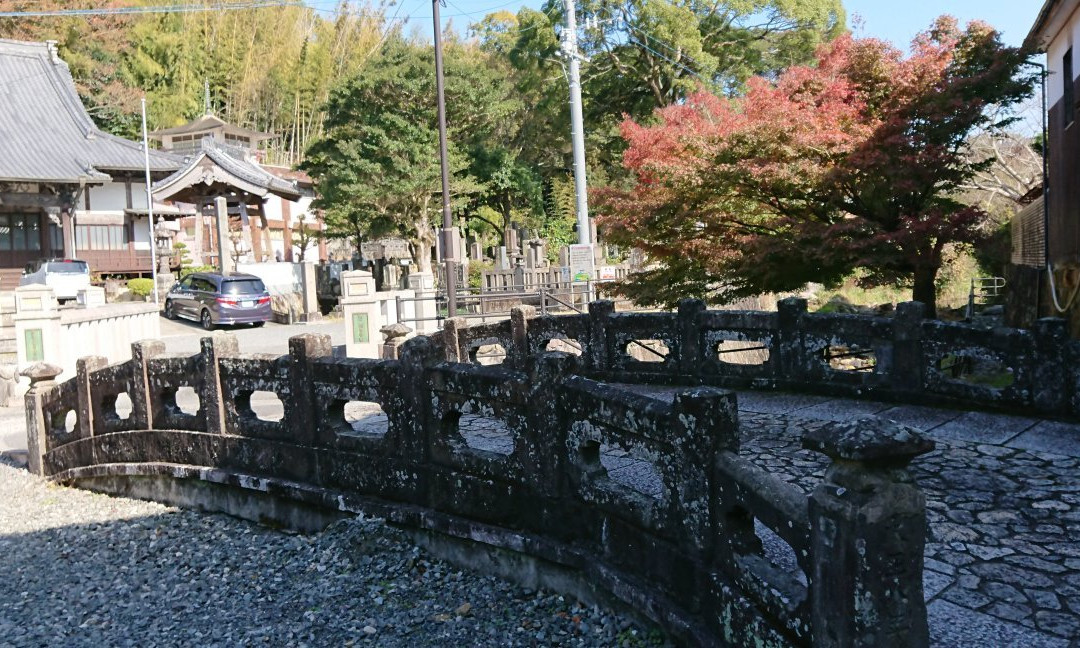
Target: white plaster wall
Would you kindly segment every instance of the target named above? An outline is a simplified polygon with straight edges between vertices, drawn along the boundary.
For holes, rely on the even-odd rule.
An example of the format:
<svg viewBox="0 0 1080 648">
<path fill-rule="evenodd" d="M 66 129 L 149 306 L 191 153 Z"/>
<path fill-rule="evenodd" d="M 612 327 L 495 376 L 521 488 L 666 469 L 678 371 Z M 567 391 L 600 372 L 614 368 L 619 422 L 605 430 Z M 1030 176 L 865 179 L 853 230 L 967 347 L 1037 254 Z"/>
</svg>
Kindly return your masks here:
<svg viewBox="0 0 1080 648">
<path fill-rule="evenodd" d="M 237 265 L 238 272 L 251 274 L 260 278 L 272 294 L 283 294 L 302 291 L 301 268 L 299 264 L 280 262 L 265 262 L 261 263 L 242 263 Z"/>
<path fill-rule="evenodd" d="M 132 207 L 136 209 L 146 209 L 147 205 L 146 194 L 146 187 L 145 182 L 132 182 Z"/>
<path fill-rule="evenodd" d="M 124 183 L 109 182 L 99 186 L 94 186 L 86 187 L 90 197 L 90 211 L 121 211 L 127 208 L 125 187 Z"/>
<path fill-rule="evenodd" d="M 149 220 L 148 216 L 133 216 L 132 220 L 134 232 L 133 244 L 133 248 L 137 250 L 150 250 L 150 241 Z"/>
<path fill-rule="evenodd" d="M 277 196 L 271 196 L 266 202 L 264 206 L 265 214 L 268 219 L 279 220 L 283 220 L 283 212 L 282 205 L 283 199 Z"/>
<path fill-rule="evenodd" d="M 1061 100 L 1064 91 L 1063 66 L 1063 57 L 1070 47 L 1080 42 L 1080 13 L 1074 13 L 1070 18 L 1068 24 L 1055 36 L 1046 49 L 1046 63 L 1049 74 L 1047 81 L 1047 104 L 1048 108 Z M 1073 49 L 1073 74 L 1075 79 L 1080 71 L 1080 51 Z"/>
</svg>

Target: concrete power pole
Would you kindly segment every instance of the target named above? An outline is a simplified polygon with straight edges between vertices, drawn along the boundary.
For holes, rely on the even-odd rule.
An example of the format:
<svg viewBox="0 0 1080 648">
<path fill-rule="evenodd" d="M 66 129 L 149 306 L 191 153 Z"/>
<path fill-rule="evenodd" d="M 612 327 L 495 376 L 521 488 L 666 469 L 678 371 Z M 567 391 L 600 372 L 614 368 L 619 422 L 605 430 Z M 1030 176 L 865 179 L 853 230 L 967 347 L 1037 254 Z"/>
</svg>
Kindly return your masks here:
<svg viewBox="0 0 1080 648">
<path fill-rule="evenodd" d="M 437 109 L 440 155 L 443 223 L 442 230 L 442 247 L 445 264 L 445 271 L 448 317 L 456 317 L 456 285 L 454 247 L 454 233 L 450 201 L 446 118 L 440 18 L 440 0 L 433 0 L 434 42 L 437 97 Z"/>
<path fill-rule="evenodd" d="M 572 134 L 578 239 L 578 244 L 591 244 L 591 231 L 588 213 L 584 137 L 580 76 L 580 62 L 582 57 L 578 50 L 576 29 L 577 29 L 574 0 L 564 0 L 567 16 L 567 24 L 562 36 L 561 50 L 568 62 Z"/>
</svg>

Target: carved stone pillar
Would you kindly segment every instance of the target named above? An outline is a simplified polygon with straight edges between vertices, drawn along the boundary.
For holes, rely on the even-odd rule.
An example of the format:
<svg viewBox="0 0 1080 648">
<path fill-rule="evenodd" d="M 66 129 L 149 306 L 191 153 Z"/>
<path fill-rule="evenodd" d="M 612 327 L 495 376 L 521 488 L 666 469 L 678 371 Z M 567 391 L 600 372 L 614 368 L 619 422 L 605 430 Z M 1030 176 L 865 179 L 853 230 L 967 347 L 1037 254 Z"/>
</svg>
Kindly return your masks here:
<svg viewBox="0 0 1080 648">
<path fill-rule="evenodd" d="M 925 498 L 906 469 L 912 458 L 934 449 L 934 442 L 922 438 L 914 429 L 883 419 L 868 417 L 815 429 L 803 434 L 803 447 L 827 454 L 833 462 L 810 498 L 811 551 L 810 590 L 812 617 L 812 642 L 815 647 L 919 648 L 928 645 L 928 624 L 923 592 L 923 555 L 926 533 Z"/>
</svg>

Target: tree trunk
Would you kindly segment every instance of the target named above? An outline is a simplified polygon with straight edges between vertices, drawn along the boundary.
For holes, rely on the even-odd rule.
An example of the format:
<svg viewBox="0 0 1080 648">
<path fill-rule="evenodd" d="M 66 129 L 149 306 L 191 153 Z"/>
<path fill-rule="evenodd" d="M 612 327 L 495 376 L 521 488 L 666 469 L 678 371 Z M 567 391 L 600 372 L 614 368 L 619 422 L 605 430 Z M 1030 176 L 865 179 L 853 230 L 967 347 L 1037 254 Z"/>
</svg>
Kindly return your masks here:
<svg viewBox="0 0 1080 648">
<path fill-rule="evenodd" d="M 936 318 L 936 276 L 938 269 L 937 267 L 917 268 L 914 273 L 913 299 L 923 303 L 926 307 L 926 316 L 929 318 Z"/>
<path fill-rule="evenodd" d="M 414 261 L 416 264 L 419 272 L 432 272 L 431 259 L 431 251 L 435 241 L 428 219 L 424 216 L 425 212 L 421 210 L 414 223 L 415 239 L 412 241 L 414 250 Z"/>
</svg>

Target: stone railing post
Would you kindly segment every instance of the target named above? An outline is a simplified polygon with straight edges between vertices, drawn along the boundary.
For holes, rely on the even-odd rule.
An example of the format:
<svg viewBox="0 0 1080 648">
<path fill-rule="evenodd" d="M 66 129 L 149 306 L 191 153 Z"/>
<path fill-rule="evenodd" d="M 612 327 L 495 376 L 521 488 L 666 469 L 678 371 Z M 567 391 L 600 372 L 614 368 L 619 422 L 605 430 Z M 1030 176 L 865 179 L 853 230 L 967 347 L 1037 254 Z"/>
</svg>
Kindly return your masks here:
<svg viewBox="0 0 1080 648">
<path fill-rule="evenodd" d="M 404 457 L 418 464 L 426 464 L 428 459 L 428 449 L 431 441 L 428 421 L 431 408 L 431 383 L 426 371 L 445 360 L 437 348 L 426 335 L 409 339 L 401 348 L 399 387 L 392 401 L 383 404 L 383 408 L 401 435 L 397 441 Z"/>
<path fill-rule="evenodd" d="M 531 355 L 528 342 L 528 321 L 536 316 L 536 309 L 531 305 L 514 306 L 511 310 L 511 337 L 512 343 L 511 348 L 507 350 L 510 362 L 509 366 L 520 367 L 529 360 Z"/>
<path fill-rule="evenodd" d="M 136 342 L 131 345 L 132 360 L 132 377 L 130 397 L 132 402 L 132 408 L 131 419 L 134 429 L 151 429 L 155 415 L 151 410 L 151 404 L 153 400 L 150 394 L 150 384 L 148 372 L 148 362 L 151 358 L 165 354 L 165 344 L 159 340 L 144 340 Z"/>
<path fill-rule="evenodd" d="M 566 448 L 566 434 L 571 422 L 567 417 L 560 390 L 565 379 L 579 370 L 582 360 L 577 356 L 561 352 L 543 352 L 536 359 L 529 374 L 529 403 L 546 403 L 543 407 L 532 406 L 526 409 L 529 430 L 524 439 L 525 456 L 530 459 L 521 463 L 529 480 L 545 495 L 556 497 L 565 481 L 562 476 L 566 468 L 566 452 L 551 450 Z"/>
<path fill-rule="evenodd" d="M 807 303 L 805 299 L 791 297 L 779 301 L 777 305 L 778 325 L 779 379 L 781 383 L 801 382 L 809 372 L 808 366 L 810 359 L 806 357 L 802 332 L 802 320 L 807 312 Z"/>
<path fill-rule="evenodd" d="M 30 387 L 25 396 L 28 466 L 29 472 L 44 477 L 44 456 L 47 451 L 47 423 L 44 408 L 45 393 L 56 386 L 56 377 L 62 373 L 62 368 L 53 364 L 38 362 L 23 370 L 20 374 L 30 379 Z"/>
<path fill-rule="evenodd" d="M 75 431 L 77 438 L 86 438 L 94 435 L 94 395 L 91 388 L 90 375 L 94 372 L 108 366 L 108 359 L 101 356 L 90 356 L 81 358 L 76 361 L 76 379 L 78 394 L 77 422 Z"/>
<path fill-rule="evenodd" d="M 239 350 L 237 338 L 233 334 L 222 332 L 215 332 L 212 336 L 201 338 L 201 348 L 204 371 L 204 387 L 203 392 L 200 396 L 202 407 L 206 417 L 206 430 L 210 433 L 225 434 L 227 429 L 226 424 L 225 399 L 229 396 L 223 393 L 220 377 L 219 362 L 222 357 L 237 354 Z"/>
<path fill-rule="evenodd" d="M 611 369 L 612 349 L 609 348 L 608 331 L 611 316 L 615 310 L 615 303 L 610 300 L 598 300 L 589 303 L 588 309 L 589 325 L 589 342 L 586 357 L 586 366 L 594 371 L 605 372 Z"/>
<path fill-rule="evenodd" d="M 833 460 L 824 477 L 810 497 L 811 555 L 810 583 L 812 638 L 814 647 L 920 648 L 928 645 L 928 627 L 922 580 L 926 523 L 925 498 L 906 469 L 912 458 L 934 449 L 934 442 L 922 438 L 915 430 L 891 421 L 870 417 L 823 427 L 803 434 L 803 447 L 826 454 Z"/>
<path fill-rule="evenodd" d="M 924 360 L 922 341 L 922 323 L 925 317 L 925 305 L 921 302 L 911 301 L 898 304 L 893 319 L 893 340 L 892 359 L 889 380 L 894 390 L 911 394 L 921 393 L 924 385 Z"/>
<path fill-rule="evenodd" d="M 465 327 L 465 321 L 461 318 L 454 317 L 444 320 L 443 324 L 442 335 L 445 351 L 445 360 L 449 362 L 461 362 L 462 358 L 458 330 Z M 466 355 L 465 361 L 469 361 Z"/>
<path fill-rule="evenodd" d="M 716 492 L 715 466 L 717 453 L 724 450 L 738 453 L 739 443 L 737 399 L 734 392 L 710 387 L 698 387 L 676 393 L 672 402 L 671 433 L 673 444 L 681 453 L 689 469 L 680 471 L 677 502 L 682 509 L 680 514 L 687 538 L 703 555 L 711 549 L 716 539 L 715 531 L 727 532 L 716 527 L 730 521 L 726 515 L 721 521 L 715 507 L 720 498 Z M 696 505 L 703 500 L 709 503 L 705 508 Z"/>
<path fill-rule="evenodd" d="M 705 302 L 697 299 L 682 299 L 678 305 L 678 361 L 679 373 L 686 376 L 697 376 L 702 363 L 702 353 L 700 329 L 698 325 L 698 316 L 706 310 Z"/>
<path fill-rule="evenodd" d="M 1040 413 L 1057 414 L 1066 412 L 1070 403 L 1070 387 L 1065 364 L 1068 360 L 1067 346 L 1069 342 L 1066 320 L 1059 318 L 1041 318 L 1035 322 L 1033 329 L 1035 348 L 1034 357 L 1029 359 L 1028 365 L 1030 369 L 1032 406 Z"/>
<path fill-rule="evenodd" d="M 314 379 L 312 363 L 315 359 L 333 355 L 330 336 L 307 333 L 289 338 L 289 366 L 290 398 L 291 402 L 287 408 L 290 416 L 289 425 L 291 432 L 291 440 L 300 445 L 307 445 L 320 441 L 324 443 L 328 440 L 318 439 L 318 430 L 322 428 L 318 423 L 320 417 L 318 404 L 315 397 Z"/>
</svg>

